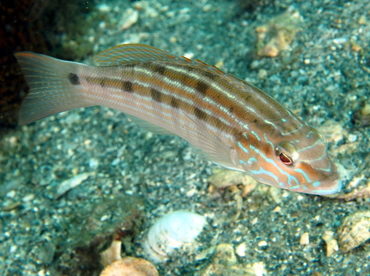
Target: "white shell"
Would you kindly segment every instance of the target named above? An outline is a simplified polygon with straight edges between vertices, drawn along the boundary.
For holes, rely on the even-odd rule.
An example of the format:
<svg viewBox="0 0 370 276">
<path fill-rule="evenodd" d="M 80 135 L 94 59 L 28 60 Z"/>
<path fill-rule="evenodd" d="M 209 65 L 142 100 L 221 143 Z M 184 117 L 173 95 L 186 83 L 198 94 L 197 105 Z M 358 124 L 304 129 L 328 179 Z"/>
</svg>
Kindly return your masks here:
<svg viewBox="0 0 370 276">
<path fill-rule="evenodd" d="M 159 219 L 149 230 L 146 238 L 143 244 L 145 252 L 148 258 L 154 262 L 162 262 L 168 259 L 174 249 L 190 246 L 202 230 L 207 220 L 201 215 L 187 211 L 179 210 L 166 215 Z"/>
</svg>

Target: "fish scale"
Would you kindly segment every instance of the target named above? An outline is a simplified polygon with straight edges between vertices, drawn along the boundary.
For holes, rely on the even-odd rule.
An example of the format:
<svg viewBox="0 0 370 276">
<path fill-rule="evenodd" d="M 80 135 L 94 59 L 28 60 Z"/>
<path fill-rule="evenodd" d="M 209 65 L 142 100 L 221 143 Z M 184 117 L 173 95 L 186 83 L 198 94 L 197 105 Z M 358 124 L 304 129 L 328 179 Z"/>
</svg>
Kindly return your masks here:
<svg viewBox="0 0 370 276">
<path fill-rule="evenodd" d="M 165 134 L 175 134 L 185 139 L 211 161 L 228 168 L 246 172 L 260 182 L 294 191 L 322 195 L 332 194 L 340 191 L 341 186 L 335 166 L 328 156 L 322 137 L 316 130 L 309 126 L 267 94 L 250 84 L 200 61 L 177 57 L 153 47 L 139 44 L 128 44 L 117 46 L 98 54 L 95 60 L 102 65 L 95 67 L 73 62 L 69 62 L 29 52 L 15 53 L 28 83 L 31 88 L 20 109 L 20 124 L 28 123 L 49 115 L 74 108 L 98 105 L 109 107 L 124 112 L 133 117 L 135 122 L 154 133 Z"/>
</svg>

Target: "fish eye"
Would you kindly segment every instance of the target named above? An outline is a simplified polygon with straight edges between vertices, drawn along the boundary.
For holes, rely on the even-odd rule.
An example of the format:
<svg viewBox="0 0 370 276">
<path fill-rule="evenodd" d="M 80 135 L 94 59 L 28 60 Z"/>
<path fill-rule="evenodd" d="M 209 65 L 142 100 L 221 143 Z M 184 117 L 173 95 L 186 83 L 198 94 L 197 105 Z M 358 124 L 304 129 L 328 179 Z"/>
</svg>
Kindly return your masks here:
<svg viewBox="0 0 370 276">
<path fill-rule="evenodd" d="M 279 153 L 279 158 L 282 163 L 288 166 L 292 166 L 293 164 L 293 160 L 288 156 L 284 153 L 282 152 Z"/>
<path fill-rule="evenodd" d="M 277 156 L 282 163 L 287 166 L 292 166 L 297 159 L 298 157 L 298 153 L 296 150 L 296 149 L 292 143 L 288 142 L 282 142 L 278 144 L 275 150 Z"/>
</svg>

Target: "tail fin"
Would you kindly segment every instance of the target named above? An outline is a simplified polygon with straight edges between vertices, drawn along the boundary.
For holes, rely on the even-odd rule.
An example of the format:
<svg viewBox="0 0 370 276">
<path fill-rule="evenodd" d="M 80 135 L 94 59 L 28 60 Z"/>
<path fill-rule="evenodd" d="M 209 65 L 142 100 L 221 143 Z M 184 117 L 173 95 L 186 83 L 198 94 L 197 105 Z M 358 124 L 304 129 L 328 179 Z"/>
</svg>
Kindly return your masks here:
<svg viewBox="0 0 370 276">
<path fill-rule="evenodd" d="M 30 92 L 22 102 L 19 114 L 19 125 L 26 124 L 50 115 L 75 108 L 88 106 L 92 105 L 88 101 L 84 99 L 84 91 L 79 81 L 78 69 L 85 65 L 72 62 L 63 61 L 43 55 L 27 52 L 19 52 L 15 54 L 23 73 L 30 88 Z"/>
</svg>

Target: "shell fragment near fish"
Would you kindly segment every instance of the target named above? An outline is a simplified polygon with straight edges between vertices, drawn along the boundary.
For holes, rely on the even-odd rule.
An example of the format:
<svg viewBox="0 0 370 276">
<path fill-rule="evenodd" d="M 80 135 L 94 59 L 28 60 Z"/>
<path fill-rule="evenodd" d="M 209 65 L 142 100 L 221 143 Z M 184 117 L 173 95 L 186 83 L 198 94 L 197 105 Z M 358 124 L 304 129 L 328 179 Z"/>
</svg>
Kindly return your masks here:
<svg viewBox="0 0 370 276">
<path fill-rule="evenodd" d="M 370 239 L 370 211 L 361 211 L 363 212 L 358 212 L 345 218 L 339 230 L 339 236 L 338 240 L 341 252 L 345 253 L 363 244 Z"/>
<path fill-rule="evenodd" d="M 201 215 L 187 211 L 181 210 L 166 215 L 159 219 L 149 230 L 146 238 L 143 244 L 144 250 L 148 258 L 154 262 L 162 262 L 168 259 L 175 249 L 179 249 L 185 247 L 190 247 L 203 228 L 206 223 L 206 219 Z"/>
</svg>

